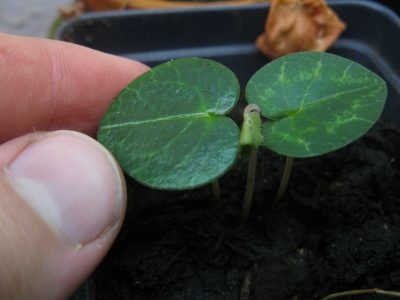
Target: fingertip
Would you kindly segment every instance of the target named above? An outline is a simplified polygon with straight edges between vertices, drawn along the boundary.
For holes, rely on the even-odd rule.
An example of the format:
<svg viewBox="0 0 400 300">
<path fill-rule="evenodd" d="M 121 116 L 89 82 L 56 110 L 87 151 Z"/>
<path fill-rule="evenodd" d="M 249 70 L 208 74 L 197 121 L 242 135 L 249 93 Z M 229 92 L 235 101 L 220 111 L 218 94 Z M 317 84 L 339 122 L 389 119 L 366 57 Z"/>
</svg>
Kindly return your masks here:
<svg viewBox="0 0 400 300">
<path fill-rule="evenodd" d="M 8 218 L 0 220 L 0 236 L 7 232 L 9 244 L 0 253 L 0 260 L 7 256 L 11 262 L 7 266 L 12 269 L 19 264 L 18 270 L 0 269 L 0 277 L 4 275 L 2 271 L 14 273 L 20 286 L 27 286 L 27 281 L 31 281 L 26 293 L 33 287 L 38 287 L 43 281 L 50 285 L 41 291 L 30 292 L 46 299 L 61 299 L 73 291 L 92 271 L 104 256 L 117 236 L 123 221 L 126 203 L 126 191 L 124 178 L 118 165 L 110 153 L 94 140 L 80 133 L 69 131 L 58 131 L 46 133 L 36 133 L 34 137 L 26 136 L 25 143 L 23 138 L 18 140 L 18 147 L 7 146 L 7 150 L 20 148 L 6 165 L 6 170 L 1 179 L 9 188 L 2 191 L 2 202 L 0 206 L 3 214 L 10 212 Z M 30 257 L 31 263 L 13 264 L 12 260 L 19 262 L 22 257 Z M 26 274 L 31 274 L 36 271 L 35 278 L 26 278 Z M 4 148 L 0 145 L 0 154 Z M 1 289 L 0 283 L 0 298 L 2 298 Z M 22 216 L 24 222 L 19 222 Z"/>
<path fill-rule="evenodd" d="M 105 229 L 113 228 L 115 223 L 119 223 L 122 218 L 126 199 L 125 185 L 122 174 L 115 160 L 109 152 L 95 140 L 83 134 L 72 131 L 63 130 L 54 132 L 44 133 L 37 137 L 35 141 L 27 145 L 7 167 L 9 180 L 20 195 L 47 223 L 69 243 L 76 244 L 83 244 L 97 238 Z"/>
<path fill-rule="evenodd" d="M 0 75 L 0 89 L 2 93 L 2 108 L 0 112 L 0 118 L 2 122 L 0 129 L 0 142 L 5 141 L 30 132 L 34 129 L 38 131 L 45 130 L 70 129 L 91 135 L 95 134 L 98 122 L 115 96 L 129 83 L 137 77 L 148 70 L 147 66 L 137 61 L 104 53 L 78 45 L 65 42 L 27 37 L 14 36 L 0 33 L 0 61 L 2 68 Z M 22 100 L 24 105 L 14 105 Z"/>
</svg>

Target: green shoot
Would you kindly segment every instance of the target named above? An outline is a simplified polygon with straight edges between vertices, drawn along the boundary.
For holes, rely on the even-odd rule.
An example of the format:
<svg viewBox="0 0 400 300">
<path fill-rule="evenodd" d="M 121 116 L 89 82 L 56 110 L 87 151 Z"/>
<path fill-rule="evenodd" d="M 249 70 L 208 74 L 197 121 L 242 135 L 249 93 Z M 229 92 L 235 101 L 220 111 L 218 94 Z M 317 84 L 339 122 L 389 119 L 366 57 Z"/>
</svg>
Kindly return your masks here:
<svg viewBox="0 0 400 300">
<path fill-rule="evenodd" d="M 242 218 L 245 222 L 248 218 L 250 210 L 253 197 L 256 174 L 257 156 L 258 148 L 262 142 L 260 110 L 258 106 L 254 104 L 250 104 L 244 109 L 243 118 L 243 122 L 241 131 L 240 136 L 240 144 L 242 151 L 242 155 L 248 155 L 249 159 L 249 163 L 248 170 L 245 194 L 243 205 Z"/>
<path fill-rule="evenodd" d="M 293 165 L 294 158 L 292 157 L 287 156 L 285 161 L 285 165 L 283 171 L 283 172 L 278 190 L 277 194 L 276 195 L 276 200 L 280 201 L 283 197 L 286 191 L 291 174 L 292 169 Z"/>
</svg>

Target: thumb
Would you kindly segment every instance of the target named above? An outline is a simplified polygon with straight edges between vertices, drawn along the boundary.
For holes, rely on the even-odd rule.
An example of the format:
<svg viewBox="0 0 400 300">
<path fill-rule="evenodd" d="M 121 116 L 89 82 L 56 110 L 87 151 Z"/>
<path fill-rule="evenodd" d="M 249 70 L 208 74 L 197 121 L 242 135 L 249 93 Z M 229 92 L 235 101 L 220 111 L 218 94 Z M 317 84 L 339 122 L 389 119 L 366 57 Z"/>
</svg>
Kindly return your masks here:
<svg viewBox="0 0 400 300">
<path fill-rule="evenodd" d="M 94 140 L 82 134 L 71 131 L 58 131 L 54 132 L 30 134 L 0 145 L 0 224 L 0 299 L 66 299 L 86 278 L 105 255 L 115 238 L 121 226 L 125 210 L 126 198 L 125 185 L 120 170 L 111 155 Z"/>
</svg>

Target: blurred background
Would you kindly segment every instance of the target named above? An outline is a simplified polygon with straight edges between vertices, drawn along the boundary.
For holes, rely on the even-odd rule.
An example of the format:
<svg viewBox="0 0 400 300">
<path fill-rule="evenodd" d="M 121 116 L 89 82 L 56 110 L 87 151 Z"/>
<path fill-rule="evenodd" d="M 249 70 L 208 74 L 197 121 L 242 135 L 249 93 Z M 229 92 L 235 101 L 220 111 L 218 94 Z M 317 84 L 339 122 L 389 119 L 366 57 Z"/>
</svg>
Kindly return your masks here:
<svg viewBox="0 0 400 300">
<path fill-rule="evenodd" d="M 56 19 L 58 15 L 58 9 L 62 6 L 67 6 L 74 0 L 0 0 L 0 32 L 41 37 L 47 37 L 50 29 L 53 23 Z"/>
<path fill-rule="evenodd" d="M 52 26 L 59 15 L 59 7 L 70 7 L 74 0 L 0 0 L 0 32 L 41 37 L 46 37 L 48 36 Z M 400 0 L 374 0 L 389 6 L 399 13 L 400 10 Z M 374 1 L 372 0 L 359 0 L 362 1 Z"/>
</svg>

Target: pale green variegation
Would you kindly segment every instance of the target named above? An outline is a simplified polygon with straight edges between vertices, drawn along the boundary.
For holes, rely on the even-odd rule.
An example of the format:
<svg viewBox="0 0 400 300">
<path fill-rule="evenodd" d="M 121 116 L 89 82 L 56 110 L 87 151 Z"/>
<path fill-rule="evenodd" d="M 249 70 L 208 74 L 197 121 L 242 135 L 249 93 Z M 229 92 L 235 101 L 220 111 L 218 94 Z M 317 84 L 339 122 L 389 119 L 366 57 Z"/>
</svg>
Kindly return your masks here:
<svg viewBox="0 0 400 300">
<path fill-rule="evenodd" d="M 239 129 L 233 121 L 225 116 L 235 105 L 239 96 L 239 84 L 234 74 L 222 64 L 209 60 L 197 58 L 193 59 L 180 59 L 168 62 L 158 66 L 136 79 L 121 92 L 111 106 L 101 122 L 97 138 L 116 156 L 124 171 L 140 182 L 153 188 L 166 189 L 187 189 L 206 184 L 221 176 L 234 162 L 238 151 Z"/>
<path fill-rule="evenodd" d="M 327 53 L 304 52 L 285 56 L 268 64 L 253 75 L 246 88 L 246 98 L 248 102 L 259 105 L 262 115 L 268 119 L 263 128 L 264 145 L 277 153 L 293 157 L 307 157 L 323 154 L 343 147 L 364 134 L 378 119 L 383 109 L 387 93 L 386 83 L 378 76 L 364 67 L 350 60 Z"/>
</svg>

